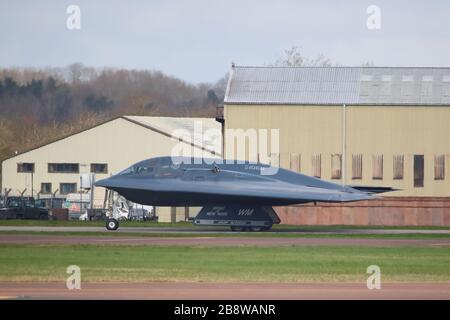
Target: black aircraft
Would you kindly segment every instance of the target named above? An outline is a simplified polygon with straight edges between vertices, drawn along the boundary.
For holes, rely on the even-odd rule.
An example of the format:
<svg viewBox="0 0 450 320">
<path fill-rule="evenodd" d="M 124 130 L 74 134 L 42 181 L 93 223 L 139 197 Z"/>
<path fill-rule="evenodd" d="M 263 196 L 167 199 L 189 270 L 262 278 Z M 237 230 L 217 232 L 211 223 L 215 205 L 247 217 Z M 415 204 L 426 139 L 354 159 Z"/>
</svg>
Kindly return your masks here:
<svg viewBox="0 0 450 320">
<path fill-rule="evenodd" d="M 109 178 L 98 181 L 95 185 L 116 191 L 130 201 L 141 204 L 156 206 L 203 206 L 193 223 L 199 225 L 230 226 L 233 231 L 258 231 L 267 230 L 281 221 L 271 206 L 291 205 L 312 202 L 347 202 L 374 199 L 372 194 L 390 191 L 395 189 L 380 187 L 351 187 L 325 181 L 298 173 L 264 164 L 232 160 L 197 158 L 169 157 L 159 157 L 142 161 Z M 108 219 L 105 227 L 109 230 L 115 230 L 120 226 L 116 219 Z"/>
</svg>

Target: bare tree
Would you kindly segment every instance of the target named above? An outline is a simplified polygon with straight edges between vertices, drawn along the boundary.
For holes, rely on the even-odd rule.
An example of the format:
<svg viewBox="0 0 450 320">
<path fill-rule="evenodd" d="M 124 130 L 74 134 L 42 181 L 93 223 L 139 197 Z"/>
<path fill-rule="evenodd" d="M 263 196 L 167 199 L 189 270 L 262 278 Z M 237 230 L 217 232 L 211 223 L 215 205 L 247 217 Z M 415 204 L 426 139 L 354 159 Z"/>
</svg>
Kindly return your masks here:
<svg viewBox="0 0 450 320">
<path fill-rule="evenodd" d="M 361 64 L 361 66 L 366 67 L 370 67 L 374 66 L 374 62 L 371 60 L 365 60 L 367 61 L 363 61 Z"/>
<path fill-rule="evenodd" d="M 293 46 L 285 51 L 275 62 L 272 66 L 284 66 L 288 67 L 309 66 L 332 66 L 333 64 L 331 60 L 327 58 L 322 54 L 320 54 L 314 58 L 309 58 L 305 57 L 302 51 L 302 47 Z"/>
<path fill-rule="evenodd" d="M 214 83 L 205 83 L 194 85 L 154 70 L 132 70 L 109 68 L 100 69 L 87 67 L 78 62 L 65 67 L 49 67 L 44 69 L 28 68 L 18 68 L 0 69 L 0 161 L 17 151 L 21 151 L 46 143 L 51 140 L 123 114 L 171 116 L 183 116 L 214 117 L 216 107 L 223 99 L 227 76 Z"/>
</svg>

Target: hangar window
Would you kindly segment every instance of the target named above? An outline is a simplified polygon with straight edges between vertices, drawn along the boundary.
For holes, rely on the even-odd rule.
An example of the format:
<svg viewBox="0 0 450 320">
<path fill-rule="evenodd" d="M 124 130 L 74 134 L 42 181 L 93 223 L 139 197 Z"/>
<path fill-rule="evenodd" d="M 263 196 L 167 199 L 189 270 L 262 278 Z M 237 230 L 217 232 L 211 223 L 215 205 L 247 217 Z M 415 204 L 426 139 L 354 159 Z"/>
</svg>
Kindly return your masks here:
<svg viewBox="0 0 450 320">
<path fill-rule="evenodd" d="M 90 168 L 90 172 L 93 173 L 108 173 L 108 165 L 104 163 L 91 163 Z"/>
<path fill-rule="evenodd" d="M 424 185 L 424 155 L 414 155 L 414 187 L 423 187 Z"/>
<path fill-rule="evenodd" d="M 394 155 L 393 158 L 393 179 L 398 180 L 399 180 L 403 179 L 404 175 L 404 155 Z"/>
<path fill-rule="evenodd" d="M 79 164 L 75 163 L 49 163 L 48 166 L 48 172 L 51 173 L 79 173 Z"/>
<path fill-rule="evenodd" d="M 77 184 L 75 183 L 60 183 L 60 194 L 64 194 L 75 193 L 77 189 Z"/>
<path fill-rule="evenodd" d="M 372 178 L 375 179 L 383 179 L 383 155 L 373 155 L 372 158 L 372 163 L 373 167 Z"/>
<path fill-rule="evenodd" d="M 355 154 L 357 155 L 352 155 L 352 179 L 362 179 L 362 154 Z"/>
<path fill-rule="evenodd" d="M 50 183 L 41 183 L 41 193 L 44 194 L 48 194 L 52 193 L 52 184 Z"/>
<path fill-rule="evenodd" d="M 445 178 L 445 155 L 436 155 L 435 158 L 435 180 L 444 180 Z"/>
<path fill-rule="evenodd" d="M 321 176 L 321 154 L 317 154 L 312 156 L 312 172 L 314 177 L 320 178 Z"/>
<path fill-rule="evenodd" d="M 333 179 L 341 179 L 342 173 L 342 155 L 340 154 L 332 154 L 331 157 L 331 172 L 332 170 L 331 177 Z"/>
<path fill-rule="evenodd" d="M 294 154 L 290 154 L 290 169 L 295 172 L 301 172 L 301 155 L 296 153 L 292 153 Z"/>
<path fill-rule="evenodd" d="M 17 172 L 22 173 L 33 173 L 35 169 L 35 167 L 34 163 L 18 163 L 17 166 Z"/>
</svg>

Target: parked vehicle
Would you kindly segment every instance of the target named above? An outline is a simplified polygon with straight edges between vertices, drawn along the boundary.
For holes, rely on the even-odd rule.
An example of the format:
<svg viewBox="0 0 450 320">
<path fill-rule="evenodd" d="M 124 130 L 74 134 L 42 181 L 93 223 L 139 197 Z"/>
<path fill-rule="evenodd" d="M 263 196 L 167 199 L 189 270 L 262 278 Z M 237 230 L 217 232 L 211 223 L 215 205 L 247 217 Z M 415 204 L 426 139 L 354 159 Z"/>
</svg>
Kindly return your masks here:
<svg viewBox="0 0 450 320">
<path fill-rule="evenodd" d="M 94 221 L 105 220 L 106 218 L 106 211 L 105 209 L 101 209 L 97 208 L 95 209 L 86 209 L 85 211 L 79 218 L 80 221 Z"/>
<path fill-rule="evenodd" d="M 69 193 L 71 194 L 67 194 L 66 199 L 62 205 L 62 207 L 68 209 L 69 211 L 69 219 L 78 219 L 86 213 L 86 209 L 88 209 L 90 205 L 90 195 L 88 194 L 84 194 L 80 195 L 80 193 Z M 80 207 L 80 203 L 81 205 L 81 210 Z"/>
<path fill-rule="evenodd" d="M 30 219 L 49 220 L 49 212 L 46 208 L 42 207 L 42 202 L 31 197 L 8 197 L 6 201 L 0 209 L 0 219 Z"/>
<path fill-rule="evenodd" d="M 155 216 L 155 212 L 153 207 L 151 206 L 136 204 L 132 204 L 134 205 L 130 208 L 130 211 L 129 220 L 138 221 L 156 221 L 157 217 Z"/>
</svg>

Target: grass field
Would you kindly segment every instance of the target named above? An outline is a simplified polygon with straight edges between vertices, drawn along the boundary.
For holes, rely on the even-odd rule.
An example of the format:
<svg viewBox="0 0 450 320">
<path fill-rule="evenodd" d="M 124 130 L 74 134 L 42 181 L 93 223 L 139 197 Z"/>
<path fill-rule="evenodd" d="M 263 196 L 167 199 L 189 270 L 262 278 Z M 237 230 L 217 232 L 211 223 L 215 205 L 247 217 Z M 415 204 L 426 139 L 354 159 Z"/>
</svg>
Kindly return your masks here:
<svg viewBox="0 0 450 320">
<path fill-rule="evenodd" d="M 264 238 L 338 238 L 361 239 L 408 239 L 412 240 L 427 239 L 450 239 L 450 234 L 422 234 L 418 233 L 404 234 L 395 234 L 391 233 L 385 234 L 373 234 L 323 233 L 282 233 L 260 232 L 221 233 L 217 232 L 186 233 L 178 232 L 153 232 L 149 233 L 139 232 L 104 232 L 62 231 L 58 232 L 46 231 L 0 231 L 0 235 L 31 235 L 54 236 L 61 236 L 112 237 L 157 237 L 170 238 L 187 237 L 185 238 L 214 237 L 228 238 L 237 237 Z"/>
<path fill-rule="evenodd" d="M 280 247 L 276 248 L 246 247 L 194 247 L 174 246 L 168 247 L 136 246 L 104 246 L 78 245 L 48 246 L 2 245 L 0 249 L 0 281 L 65 281 L 67 266 L 74 264 L 81 268 L 82 281 L 91 282 L 114 281 L 134 282 L 157 281 L 174 281 L 253 282 L 363 282 L 367 279 L 366 268 L 373 263 L 381 267 L 382 281 L 450 281 L 450 248 L 441 247 L 433 248 L 398 247 L 384 248 L 354 247 Z"/>
<path fill-rule="evenodd" d="M 272 226 L 274 230 L 285 230 L 294 229 L 309 230 L 313 231 L 318 230 L 329 230 L 331 231 L 339 229 L 391 229 L 395 230 L 400 229 L 409 230 L 413 229 L 424 230 L 450 230 L 450 227 L 444 226 L 365 226 L 334 225 L 332 226 L 305 226 L 280 224 Z M 82 227 L 105 227 L 105 221 L 84 221 L 72 220 L 68 221 L 50 220 L 0 220 L 0 226 L 59 226 Z M 196 226 L 195 226 L 190 222 L 183 222 L 171 223 L 147 221 L 144 222 L 140 221 L 124 221 L 119 223 L 121 227 L 127 227 L 172 228 L 201 228 Z"/>
</svg>

